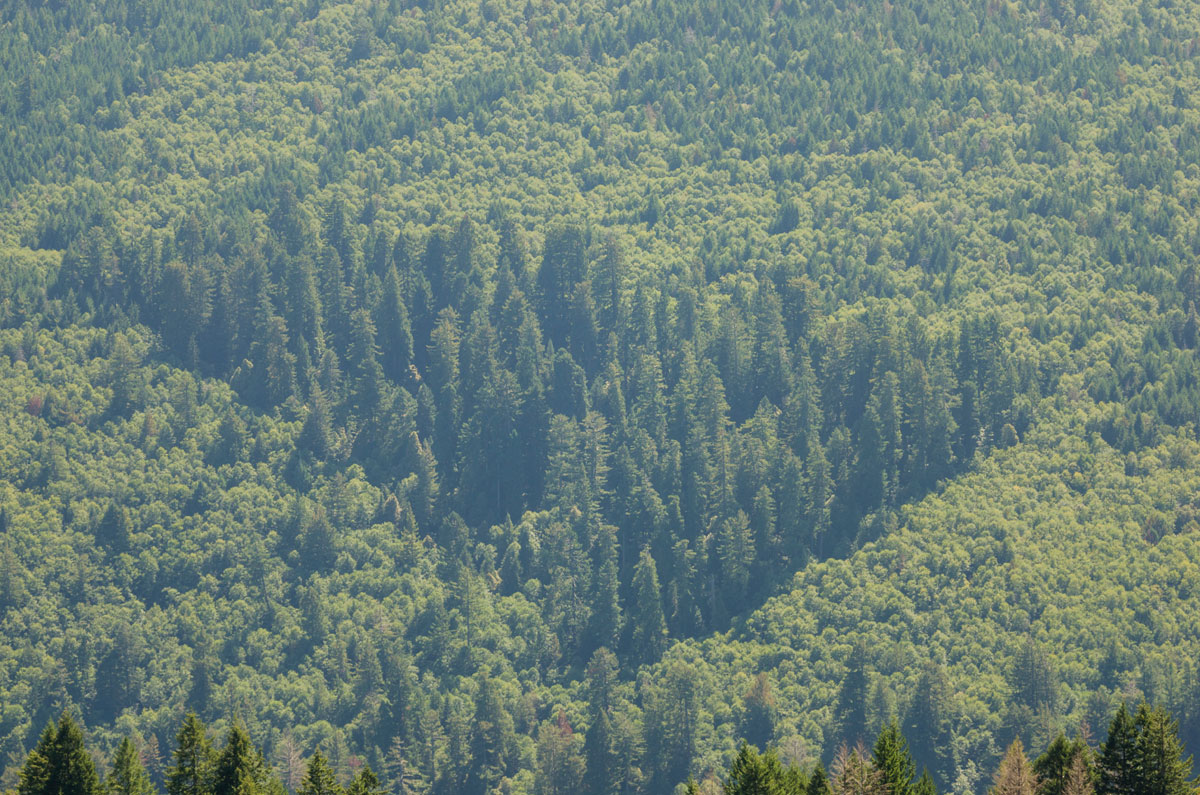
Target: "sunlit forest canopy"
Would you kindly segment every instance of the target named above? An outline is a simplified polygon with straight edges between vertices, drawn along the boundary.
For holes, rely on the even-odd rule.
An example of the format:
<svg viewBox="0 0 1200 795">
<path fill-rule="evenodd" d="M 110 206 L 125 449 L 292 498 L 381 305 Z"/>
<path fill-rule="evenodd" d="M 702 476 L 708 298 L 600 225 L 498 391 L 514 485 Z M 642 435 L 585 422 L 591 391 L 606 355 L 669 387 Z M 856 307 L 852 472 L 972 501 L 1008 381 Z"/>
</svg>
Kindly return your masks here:
<svg viewBox="0 0 1200 795">
<path fill-rule="evenodd" d="M 161 789 L 185 714 L 193 710 L 216 740 L 261 748 L 263 769 L 297 792 L 299 763 L 319 751 L 331 777 L 349 787 L 367 766 L 389 792 L 668 792 L 766 762 L 738 750 L 742 739 L 804 778 L 895 722 L 938 791 L 983 792 L 1017 739 L 1034 760 L 1062 734 L 1096 747 L 1120 702 L 1170 711 L 1183 748 L 1200 750 L 1197 610 L 1200 240 L 1199 6 L 1117 0 L 877 2 L 335 2 L 14 0 L 0 9 L 0 787 L 16 790 L 47 725 L 109 761 L 127 737 Z"/>
</svg>

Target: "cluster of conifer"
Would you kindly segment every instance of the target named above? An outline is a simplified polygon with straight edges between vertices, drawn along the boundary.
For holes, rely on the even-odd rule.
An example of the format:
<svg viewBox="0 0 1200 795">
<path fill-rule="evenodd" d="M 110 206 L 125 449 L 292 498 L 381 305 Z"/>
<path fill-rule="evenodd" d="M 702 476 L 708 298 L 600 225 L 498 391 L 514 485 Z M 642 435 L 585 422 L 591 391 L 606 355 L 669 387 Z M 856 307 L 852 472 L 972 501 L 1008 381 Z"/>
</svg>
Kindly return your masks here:
<svg viewBox="0 0 1200 795">
<path fill-rule="evenodd" d="M 1084 736 L 1069 740 L 1061 733 L 1035 760 L 1028 759 L 1020 738 L 1012 741 L 995 771 L 988 795 L 1185 795 L 1194 791 L 1191 757 L 1187 755 L 1177 735 L 1177 724 L 1163 708 L 1150 708 L 1144 701 L 1133 714 L 1123 702 L 1110 722 L 1106 740 L 1094 749 Z M 796 764 L 784 764 L 773 749 L 761 754 L 744 741 L 721 786 L 724 795 L 936 795 L 937 787 L 927 769 L 917 778 L 916 767 L 900 728 L 893 722 L 882 729 L 871 750 L 860 742 L 853 747 L 842 744 L 835 755 L 828 774 L 820 762 L 809 768 Z M 690 778 L 685 789 L 691 795 L 715 788 Z M 953 792 L 966 792 L 961 781 L 954 784 Z"/>
</svg>

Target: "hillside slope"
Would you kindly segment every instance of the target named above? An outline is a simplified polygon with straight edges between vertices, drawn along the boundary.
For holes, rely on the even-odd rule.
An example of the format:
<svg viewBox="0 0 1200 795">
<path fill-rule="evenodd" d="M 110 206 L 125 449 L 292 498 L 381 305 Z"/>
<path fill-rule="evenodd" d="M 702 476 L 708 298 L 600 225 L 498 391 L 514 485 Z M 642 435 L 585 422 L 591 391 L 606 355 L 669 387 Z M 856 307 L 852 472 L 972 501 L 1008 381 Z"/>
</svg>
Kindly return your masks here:
<svg viewBox="0 0 1200 795">
<path fill-rule="evenodd" d="M 262 3 L 253 0 L 21 2 L 0 8 L 0 446 L 1 739 L 8 785 L 46 720 L 62 708 L 79 713 L 103 753 L 124 733 L 165 750 L 186 708 L 218 728 L 240 717 L 289 782 L 299 757 L 322 747 L 343 777 L 365 759 L 398 789 L 407 775 L 440 793 L 549 790 L 548 769 L 603 791 L 666 793 L 690 773 L 724 769 L 739 735 L 813 759 L 897 712 L 942 785 L 972 789 L 1014 733 L 1036 744 L 1124 693 L 1170 702 L 1196 745 L 1194 672 L 1173 649 L 1190 649 L 1191 472 L 1200 413 L 1200 119 L 1196 43 L 1200 6 L 1123 0 L 919 0 L 913 3 L 438 0 Z"/>
</svg>

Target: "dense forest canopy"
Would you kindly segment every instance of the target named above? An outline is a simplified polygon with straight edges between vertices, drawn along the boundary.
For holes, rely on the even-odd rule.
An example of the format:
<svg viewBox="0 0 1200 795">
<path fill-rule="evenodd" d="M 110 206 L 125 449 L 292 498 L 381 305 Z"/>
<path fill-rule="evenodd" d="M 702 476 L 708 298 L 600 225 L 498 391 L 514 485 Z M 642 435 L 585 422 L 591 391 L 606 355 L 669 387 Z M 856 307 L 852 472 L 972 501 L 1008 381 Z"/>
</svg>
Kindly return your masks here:
<svg viewBox="0 0 1200 795">
<path fill-rule="evenodd" d="M 1035 752 L 1144 698 L 1174 713 L 1185 747 L 1200 749 L 1200 633 L 1194 608 L 1200 571 L 1200 362 L 1198 5 L 1145 0 L 921 0 L 893 3 L 460 0 L 327 2 L 15 0 L 0 12 L 0 785 L 14 789 L 45 727 L 67 713 L 89 726 L 88 747 L 104 760 L 130 737 L 158 787 L 183 714 L 192 709 L 222 738 L 247 733 L 276 772 L 318 752 L 345 785 L 367 764 L 390 791 L 659 792 L 724 776 L 744 739 L 805 773 L 896 721 L 937 789 L 979 793 L 1016 739 Z"/>
</svg>

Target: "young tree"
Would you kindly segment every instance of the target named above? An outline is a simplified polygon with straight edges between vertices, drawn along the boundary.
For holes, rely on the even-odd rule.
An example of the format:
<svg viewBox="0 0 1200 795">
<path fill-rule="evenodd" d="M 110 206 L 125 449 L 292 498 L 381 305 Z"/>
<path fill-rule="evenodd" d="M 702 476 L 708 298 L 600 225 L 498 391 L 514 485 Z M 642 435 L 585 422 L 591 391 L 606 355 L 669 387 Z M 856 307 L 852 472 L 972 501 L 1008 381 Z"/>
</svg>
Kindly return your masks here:
<svg viewBox="0 0 1200 795">
<path fill-rule="evenodd" d="M 1094 795 L 1095 790 L 1093 782 L 1094 777 L 1086 762 L 1083 754 L 1076 754 L 1072 759 L 1065 784 L 1062 791 L 1062 795 Z"/>
<path fill-rule="evenodd" d="M 888 795 L 913 795 L 915 768 L 915 764 L 908 749 L 907 743 L 896 722 L 892 721 L 886 725 L 879 735 L 873 750 L 873 764 L 880 773 Z"/>
<path fill-rule="evenodd" d="M 783 786 L 784 772 L 776 754 L 772 750 L 761 755 L 743 739 L 722 789 L 725 795 L 783 795 L 784 791 Z"/>
<path fill-rule="evenodd" d="M 382 785 L 378 778 L 369 765 L 364 765 L 355 776 L 345 790 L 346 795 L 386 795 L 386 790 Z"/>
<path fill-rule="evenodd" d="M 317 750 L 309 760 L 304 777 L 297 791 L 297 795 L 342 795 L 343 790 L 337 781 L 333 771 L 323 755 Z"/>
<path fill-rule="evenodd" d="M 860 642 L 851 653 L 841 687 L 837 705 L 837 723 L 839 735 L 844 743 L 860 743 L 866 731 L 867 718 L 866 714 L 868 685 L 866 667 L 866 647 Z"/>
<path fill-rule="evenodd" d="M 619 762 L 614 751 L 612 737 L 612 728 L 607 708 L 598 708 L 585 736 L 584 749 L 584 789 L 590 795 L 605 795 L 619 790 Z"/>
<path fill-rule="evenodd" d="M 128 509 L 124 506 L 112 501 L 108 506 L 95 532 L 96 541 L 114 553 L 129 551 L 132 531 L 132 524 Z"/>
<path fill-rule="evenodd" d="M 108 795 L 153 795 L 154 790 L 147 772 L 132 741 L 127 737 L 122 739 L 113 757 L 112 768 L 104 782 L 104 788 Z"/>
<path fill-rule="evenodd" d="M 584 761 L 579 754 L 577 737 L 560 711 L 557 721 L 545 721 L 539 726 L 537 738 L 537 769 L 535 779 L 535 790 L 542 795 L 577 795 L 583 783 L 584 773 Z"/>
</svg>

